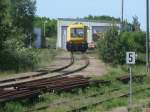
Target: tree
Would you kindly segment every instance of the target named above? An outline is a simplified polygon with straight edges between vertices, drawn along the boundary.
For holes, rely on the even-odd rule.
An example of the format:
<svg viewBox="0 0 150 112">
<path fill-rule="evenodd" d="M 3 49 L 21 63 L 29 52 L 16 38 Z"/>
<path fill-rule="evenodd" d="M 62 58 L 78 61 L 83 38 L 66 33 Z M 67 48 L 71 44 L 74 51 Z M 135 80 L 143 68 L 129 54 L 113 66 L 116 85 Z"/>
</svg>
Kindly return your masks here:
<svg viewBox="0 0 150 112">
<path fill-rule="evenodd" d="M 106 62 L 116 64 L 125 64 L 125 57 L 126 51 L 133 51 L 139 54 L 144 54 L 145 50 L 144 42 L 145 43 L 146 36 L 144 32 L 121 32 L 120 35 L 115 27 L 113 27 L 109 29 L 104 36 L 104 38 L 101 38 L 98 42 L 98 49 L 100 57 Z M 141 59 L 141 57 L 137 59 L 138 64 L 139 63 L 143 63 L 143 56 Z"/>
<path fill-rule="evenodd" d="M 51 21 L 50 19 L 46 25 L 46 30 L 47 28 L 46 33 L 47 38 L 48 37 L 52 37 L 57 35 L 57 21 L 53 19 Z"/>
<path fill-rule="evenodd" d="M 34 0 L 11 0 L 12 5 L 11 10 L 11 16 L 13 20 L 12 24 L 14 27 L 18 27 L 17 28 L 22 30 L 22 34 L 23 33 L 27 35 L 27 38 L 25 40 L 26 46 L 28 42 L 29 44 L 29 39 L 31 38 L 29 38 L 33 32 L 33 23 L 35 15 L 36 7 L 35 8 L 36 1 Z"/>
<path fill-rule="evenodd" d="M 119 40 L 119 36 L 116 26 L 113 26 L 105 33 L 104 38 L 101 38 L 98 43 L 98 48 L 101 58 L 106 62 L 112 63 L 114 64 L 118 63 L 117 57 L 118 59 L 118 54 L 120 51 L 118 50 L 119 42 L 118 44 Z"/>
<path fill-rule="evenodd" d="M 9 27 L 11 23 L 9 12 L 10 6 L 10 1 L 8 0 L 0 0 L 0 50 L 2 50 L 4 44 L 4 40 L 5 41 L 9 34 L 10 27 Z"/>
<path fill-rule="evenodd" d="M 83 18 L 90 20 L 100 20 L 109 21 L 113 21 L 120 22 L 120 18 L 117 18 L 109 16 L 104 16 L 106 15 L 100 16 L 94 16 L 90 15 L 86 17 Z"/>
<path fill-rule="evenodd" d="M 17 72 L 22 69 L 31 68 L 33 68 L 37 63 L 37 57 L 35 53 L 30 49 L 25 48 L 25 38 L 28 33 L 32 33 L 34 16 L 35 12 L 35 1 L 33 0 L 0 0 L 0 70 L 16 70 Z"/>
<path fill-rule="evenodd" d="M 53 19 L 51 19 L 44 17 L 36 17 L 34 21 L 34 25 L 35 27 L 39 27 L 39 28 L 43 29 L 43 25 L 45 21 L 47 21 L 45 25 L 46 29 L 45 27 L 46 31 L 45 30 L 46 34 L 46 37 L 53 37 L 57 35 L 57 20 Z"/>
<path fill-rule="evenodd" d="M 133 26 L 132 24 L 132 29 L 134 32 L 138 32 L 141 31 L 140 26 L 140 22 L 139 24 L 138 17 L 136 16 L 133 17 L 133 23 L 132 21 Z"/>
</svg>

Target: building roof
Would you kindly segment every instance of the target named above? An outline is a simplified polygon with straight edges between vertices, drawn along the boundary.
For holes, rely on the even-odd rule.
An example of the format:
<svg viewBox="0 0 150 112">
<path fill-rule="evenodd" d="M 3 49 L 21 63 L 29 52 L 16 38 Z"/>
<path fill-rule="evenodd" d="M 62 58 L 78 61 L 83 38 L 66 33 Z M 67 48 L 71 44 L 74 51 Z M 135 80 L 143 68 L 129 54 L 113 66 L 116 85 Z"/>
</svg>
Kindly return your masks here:
<svg viewBox="0 0 150 112">
<path fill-rule="evenodd" d="M 91 20 L 79 18 L 58 18 L 58 20 L 63 21 L 72 21 L 85 22 L 90 22 L 103 23 L 113 23 L 113 21 L 109 21 L 101 20 Z M 118 25 L 120 22 L 117 22 Z M 115 22 L 116 22 L 116 21 L 115 20 Z"/>
</svg>

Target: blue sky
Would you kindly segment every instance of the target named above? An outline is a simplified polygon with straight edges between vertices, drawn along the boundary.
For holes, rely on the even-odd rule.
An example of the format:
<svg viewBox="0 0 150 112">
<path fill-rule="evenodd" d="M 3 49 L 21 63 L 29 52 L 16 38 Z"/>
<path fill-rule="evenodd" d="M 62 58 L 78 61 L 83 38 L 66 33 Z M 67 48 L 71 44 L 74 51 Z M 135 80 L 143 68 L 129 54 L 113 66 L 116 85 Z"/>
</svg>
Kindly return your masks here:
<svg viewBox="0 0 150 112">
<path fill-rule="evenodd" d="M 51 18 L 74 18 L 78 17 L 80 18 L 86 16 L 90 15 L 88 14 L 95 15 L 108 15 L 116 17 L 121 17 L 121 0 L 36 0 L 37 2 L 37 12 L 36 14 L 40 16 L 45 16 Z M 125 9 L 124 16 L 128 21 L 132 22 L 132 17 L 136 15 L 138 16 L 143 30 L 145 30 L 146 22 L 146 10 L 145 6 L 146 4 L 146 0 L 124 0 L 125 2 Z"/>
</svg>

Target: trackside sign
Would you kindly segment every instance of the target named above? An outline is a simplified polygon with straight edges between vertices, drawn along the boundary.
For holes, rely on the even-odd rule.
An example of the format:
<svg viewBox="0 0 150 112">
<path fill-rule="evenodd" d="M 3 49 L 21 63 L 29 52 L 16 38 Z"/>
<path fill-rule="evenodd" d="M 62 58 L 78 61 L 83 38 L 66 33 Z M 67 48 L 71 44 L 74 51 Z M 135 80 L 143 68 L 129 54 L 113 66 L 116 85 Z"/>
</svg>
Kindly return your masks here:
<svg viewBox="0 0 150 112">
<path fill-rule="evenodd" d="M 130 65 L 135 64 L 136 55 L 135 52 L 126 52 L 126 64 Z"/>
</svg>

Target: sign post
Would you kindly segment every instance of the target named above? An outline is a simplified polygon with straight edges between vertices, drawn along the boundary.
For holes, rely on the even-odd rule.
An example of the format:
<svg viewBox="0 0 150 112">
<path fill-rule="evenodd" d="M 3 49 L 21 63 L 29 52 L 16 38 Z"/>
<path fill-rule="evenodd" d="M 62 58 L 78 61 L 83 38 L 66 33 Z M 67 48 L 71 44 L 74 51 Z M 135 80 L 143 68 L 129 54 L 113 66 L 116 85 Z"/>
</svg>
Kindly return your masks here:
<svg viewBox="0 0 150 112">
<path fill-rule="evenodd" d="M 129 108 L 133 107 L 132 106 L 132 70 L 131 65 L 135 64 L 135 60 L 136 56 L 135 52 L 126 52 L 126 64 L 130 65 L 129 66 L 129 75 L 130 79 L 129 84 Z"/>
<path fill-rule="evenodd" d="M 130 78 L 129 89 L 129 106 L 131 109 L 132 105 L 132 69 L 130 64 L 129 69 L 129 74 Z"/>
</svg>

